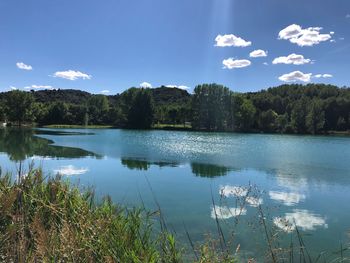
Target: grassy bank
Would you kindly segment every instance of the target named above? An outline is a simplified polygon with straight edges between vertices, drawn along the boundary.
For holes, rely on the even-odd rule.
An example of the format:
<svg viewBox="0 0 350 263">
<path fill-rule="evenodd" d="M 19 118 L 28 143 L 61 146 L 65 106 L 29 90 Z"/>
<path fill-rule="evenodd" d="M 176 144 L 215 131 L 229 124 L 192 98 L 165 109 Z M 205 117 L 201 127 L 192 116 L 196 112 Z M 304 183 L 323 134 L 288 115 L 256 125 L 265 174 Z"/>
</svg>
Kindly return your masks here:
<svg viewBox="0 0 350 263">
<path fill-rule="evenodd" d="M 109 197 L 96 204 L 92 191 L 81 192 L 77 187 L 71 185 L 60 177 L 52 178 L 44 178 L 41 170 L 33 170 L 14 181 L 10 174 L 0 175 L 0 262 L 156 262 L 185 262 L 186 260 L 173 235 L 169 233 L 159 211 L 150 213 L 138 208 L 127 209 L 112 203 Z M 210 246 L 200 246 L 194 262 L 234 262 L 230 256 L 216 253 Z M 160 223 L 160 227 L 155 226 Z"/>
<path fill-rule="evenodd" d="M 91 190 L 83 193 L 76 188 L 58 178 L 45 180 L 40 170 L 33 170 L 18 182 L 12 182 L 9 175 L 5 175 L 0 178 L 0 262 L 7 262 L 141 262 L 180 262 L 180 254 L 176 246 L 173 236 L 165 232 L 155 233 L 152 224 L 158 213 L 151 214 L 139 209 L 128 209 L 119 207 L 111 202 L 110 198 L 105 198 L 100 204 L 96 204 Z"/>
</svg>

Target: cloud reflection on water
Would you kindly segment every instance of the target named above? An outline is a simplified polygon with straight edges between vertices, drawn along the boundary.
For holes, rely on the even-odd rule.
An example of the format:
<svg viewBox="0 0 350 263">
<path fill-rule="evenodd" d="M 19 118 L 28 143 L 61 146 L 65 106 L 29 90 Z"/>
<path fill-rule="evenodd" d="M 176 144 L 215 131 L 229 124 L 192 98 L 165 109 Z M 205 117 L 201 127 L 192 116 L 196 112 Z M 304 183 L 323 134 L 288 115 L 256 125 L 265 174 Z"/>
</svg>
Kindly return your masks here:
<svg viewBox="0 0 350 263">
<path fill-rule="evenodd" d="M 81 175 L 86 173 L 90 170 L 87 168 L 78 168 L 72 165 L 68 165 L 66 166 L 62 166 L 58 169 L 54 170 L 54 173 L 65 176 Z"/>
<path fill-rule="evenodd" d="M 304 194 L 300 194 L 295 192 L 291 192 L 273 191 L 269 191 L 269 195 L 271 199 L 282 203 L 287 206 L 293 206 L 304 200 L 305 200 L 306 196 Z"/>
<path fill-rule="evenodd" d="M 274 224 L 279 228 L 286 232 L 292 232 L 297 227 L 305 231 L 308 230 L 315 230 L 317 226 L 318 227 L 322 227 L 327 228 L 328 226 L 325 219 L 321 216 L 313 213 L 307 210 L 304 210 L 294 209 L 292 213 L 286 213 L 285 216 L 281 217 L 275 217 L 273 220 Z"/>
<path fill-rule="evenodd" d="M 225 206 L 214 206 L 216 207 L 212 207 L 211 213 L 211 217 L 214 219 L 218 218 L 219 219 L 228 219 L 234 217 L 236 217 L 242 215 L 246 215 L 247 211 L 245 208 L 232 208 Z"/>
</svg>

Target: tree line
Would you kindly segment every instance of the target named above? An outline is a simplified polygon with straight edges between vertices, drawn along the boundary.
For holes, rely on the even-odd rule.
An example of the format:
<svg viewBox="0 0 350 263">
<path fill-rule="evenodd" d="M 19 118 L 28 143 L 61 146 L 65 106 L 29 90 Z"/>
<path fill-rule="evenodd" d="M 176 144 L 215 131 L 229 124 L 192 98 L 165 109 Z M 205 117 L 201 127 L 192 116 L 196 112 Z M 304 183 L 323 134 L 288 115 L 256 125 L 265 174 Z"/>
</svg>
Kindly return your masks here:
<svg viewBox="0 0 350 263">
<path fill-rule="evenodd" d="M 325 133 L 331 131 L 343 131 L 350 130 L 350 89 L 322 84 L 294 85 L 284 85 L 257 92 L 240 93 L 231 91 L 228 87 L 216 84 L 204 84 L 196 86 L 193 94 L 174 88 L 161 87 L 156 89 L 130 88 L 122 93 L 113 96 L 95 95 L 80 91 L 66 90 L 27 92 L 17 90 L 0 94 L 0 120 L 20 125 L 34 122 L 40 125 L 57 124 L 108 125 L 123 128 L 150 129 L 154 124 L 185 125 L 195 130 L 254 132 L 313 134 Z"/>
</svg>

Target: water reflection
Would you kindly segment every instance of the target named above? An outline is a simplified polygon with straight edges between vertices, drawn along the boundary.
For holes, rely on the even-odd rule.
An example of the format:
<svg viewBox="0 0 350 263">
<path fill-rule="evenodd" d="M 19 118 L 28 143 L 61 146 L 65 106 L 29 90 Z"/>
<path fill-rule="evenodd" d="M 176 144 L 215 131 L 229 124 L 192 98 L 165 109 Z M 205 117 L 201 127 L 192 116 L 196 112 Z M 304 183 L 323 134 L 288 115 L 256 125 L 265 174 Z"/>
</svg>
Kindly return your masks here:
<svg viewBox="0 0 350 263">
<path fill-rule="evenodd" d="M 315 230 L 317 226 L 318 227 L 322 227 L 327 228 L 328 226 L 325 219 L 321 216 L 313 213 L 307 210 L 300 210 L 296 209 L 291 213 L 286 213 L 284 217 L 275 217 L 273 221 L 276 226 L 286 232 L 290 232 L 294 231 L 296 227 L 297 227 L 305 231 L 308 230 Z"/>
<path fill-rule="evenodd" d="M 230 168 L 224 166 L 220 166 L 211 164 L 193 163 L 191 163 L 191 168 L 192 172 L 195 176 L 204 177 L 209 177 L 209 178 L 222 176 L 226 176 L 231 170 Z"/>
<path fill-rule="evenodd" d="M 66 176 L 81 175 L 86 173 L 90 170 L 87 168 L 79 168 L 72 165 L 68 165 L 66 166 L 62 166 L 58 169 L 55 169 L 53 173 L 61 175 Z"/>
<path fill-rule="evenodd" d="M 92 156 L 98 157 L 97 155 L 91 152 L 82 149 L 69 147 L 64 147 L 60 146 L 52 145 L 53 141 L 35 136 L 36 132 L 31 129 L 27 129 L 7 128 L 5 129 L 0 129 L 0 152 L 6 153 L 9 157 L 11 161 L 22 161 L 30 157 L 39 158 L 37 157 L 62 158 L 79 158 L 83 157 Z"/>
<path fill-rule="evenodd" d="M 160 167 L 160 168 L 165 167 L 177 167 L 181 164 L 174 162 L 164 162 L 162 161 L 152 162 L 145 160 L 129 158 L 121 158 L 121 161 L 122 165 L 132 170 L 142 170 L 146 171 L 153 165 Z"/>
<path fill-rule="evenodd" d="M 211 212 L 211 217 L 214 219 L 228 219 L 234 217 L 236 217 L 242 215 L 246 215 L 247 211 L 245 208 L 232 208 L 225 206 L 213 206 Z"/>
<path fill-rule="evenodd" d="M 291 192 L 273 191 L 269 191 L 269 195 L 271 199 L 282 203 L 287 206 L 293 206 L 297 204 L 302 201 L 304 201 L 306 197 L 304 194 L 300 194 L 295 192 Z"/>
<path fill-rule="evenodd" d="M 152 165 L 160 167 L 160 168 L 165 167 L 179 167 L 181 164 L 177 162 L 162 161 L 158 161 L 154 162 L 143 159 L 131 158 L 125 158 L 124 156 L 121 160 L 122 165 L 132 170 L 148 171 Z M 233 169 L 227 168 L 229 167 L 219 166 L 210 164 L 194 163 L 190 163 L 192 173 L 196 176 L 203 177 L 207 177 L 209 178 L 214 177 L 225 176 Z"/>
</svg>

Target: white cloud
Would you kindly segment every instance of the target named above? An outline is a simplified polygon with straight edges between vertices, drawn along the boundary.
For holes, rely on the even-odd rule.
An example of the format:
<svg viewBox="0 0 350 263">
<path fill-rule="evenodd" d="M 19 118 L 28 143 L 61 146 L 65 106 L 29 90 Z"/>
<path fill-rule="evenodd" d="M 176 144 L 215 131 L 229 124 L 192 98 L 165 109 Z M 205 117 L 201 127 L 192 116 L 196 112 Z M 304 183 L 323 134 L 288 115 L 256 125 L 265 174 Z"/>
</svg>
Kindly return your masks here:
<svg viewBox="0 0 350 263">
<path fill-rule="evenodd" d="M 322 227 L 327 228 L 328 226 L 324 218 L 318 215 L 312 213 L 307 210 L 299 210 L 295 209 L 292 213 L 288 213 L 283 217 L 276 217 L 273 221 L 276 226 L 287 232 L 292 232 L 295 228 L 296 226 L 301 229 L 305 231 L 306 230 L 315 230 L 316 227 Z"/>
<path fill-rule="evenodd" d="M 334 76 L 330 74 L 317 74 L 313 76 L 316 78 L 331 78 Z"/>
<path fill-rule="evenodd" d="M 211 217 L 214 219 L 218 218 L 219 219 L 230 219 L 228 218 L 236 217 L 241 215 L 245 215 L 247 211 L 245 208 L 231 208 L 224 206 L 223 207 L 219 206 L 214 206 L 216 207 L 212 207 L 211 213 Z"/>
<path fill-rule="evenodd" d="M 171 88 L 176 88 L 184 90 L 190 90 L 191 88 L 187 86 L 183 85 L 178 86 L 176 85 L 166 85 L 166 87 Z"/>
<path fill-rule="evenodd" d="M 33 69 L 31 65 L 28 65 L 22 62 L 17 62 L 16 65 L 19 69 L 27 70 L 31 70 Z"/>
<path fill-rule="evenodd" d="M 286 82 L 294 82 L 298 81 L 305 82 L 309 82 L 311 78 L 312 74 L 313 73 L 304 73 L 300 71 L 296 71 L 286 74 L 283 75 L 279 77 L 279 80 Z"/>
<path fill-rule="evenodd" d="M 15 86 L 10 86 L 10 89 L 13 90 L 17 90 L 19 88 L 13 87 Z"/>
<path fill-rule="evenodd" d="M 227 58 L 229 59 L 224 59 L 222 63 L 223 63 L 224 67 L 225 68 L 230 69 L 239 68 L 243 68 L 251 65 L 251 62 L 248 60 L 244 59 L 240 60 L 236 60 L 232 58 Z"/>
<path fill-rule="evenodd" d="M 243 197 L 247 195 L 248 194 L 248 190 L 246 188 L 238 186 L 234 186 L 227 185 L 220 187 L 219 192 L 220 195 L 226 197 L 234 196 L 237 197 Z"/>
<path fill-rule="evenodd" d="M 108 90 L 102 90 L 101 93 L 103 94 L 107 94 L 111 92 Z"/>
<path fill-rule="evenodd" d="M 86 173 L 90 170 L 87 168 L 78 168 L 72 165 L 68 165 L 66 166 L 62 166 L 58 169 L 54 170 L 54 173 L 66 176 L 79 175 L 81 175 Z"/>
<path fill-rule="evenodd" d="M 70 80 L 83 79 L 91 79 L 91 75 L 86 74 L 79 71 L 69 70 L 67 71 L 59 71 L 54 73 L 54 77 L 57 77 Z"/>
<path fill-rule="evenodd" d="M 286 64 L 301 65 L 306 64 L 311 62 L 311 59 L 305 59 L 303 55 L 299 55 L 294 53 L 287 56 L 283 56 L 275 58 L 272 63 L 275 64 Z"/>
<path fill-rule="evenodd" d="M 322 27 L 311 27 L 303 29 L 300 25 L 292 24 L 279 32 L 279 39 L 289 40 L 292 43 L 296 44 L 300 46 L 312 46 L 328 40 L 332 37 L 331 35 L 335 33 L 333 32 L 328 33 L 330 34 L 321 34 Z"/>
<path fill-rule="evenodd" d="M 269 191 L 269 195 L 271 199 L 282 203 L 287 206 L 292 206 L 297 204 L 302 201 L 306 198 L 304 194 L 295 193 L 293 192 L 289 192 Z"/>
<path fill-rule="evenodd" d="M 249 56 L 254 58 L 259 57 L 266 57 L 268 52 L 260 49 L 256 50 L 255 50 L 250 53 Z"/>
<path fill-rule="evenodd" d="M 348 14 L 344 17 L 349 18 L 350 18 L 350 14 Z"/>
<path fill-rule="evenodd" d="M 245 40 L 232 34 L 227 34 L 225 35 L 218 35 L 215 39 L 216 43 L 215 46 L 220 47 L 228 47 L 232 46 L 237 47 L 246 47 L 251 45 L 253 43 Z"/>
<path fill-rule="evenodd" d="M 146 82 L 142 82 L 142 84 L 141 82 L 139 86 L 141 87 L 139 88 L 152 88 L 152 85 L 150 83 Z"/>
<path fill-rule="evenodd" d="M 263 65 L 267 66 L 270 65 L 266 62 L 264 62 Z"/>
</svg>

